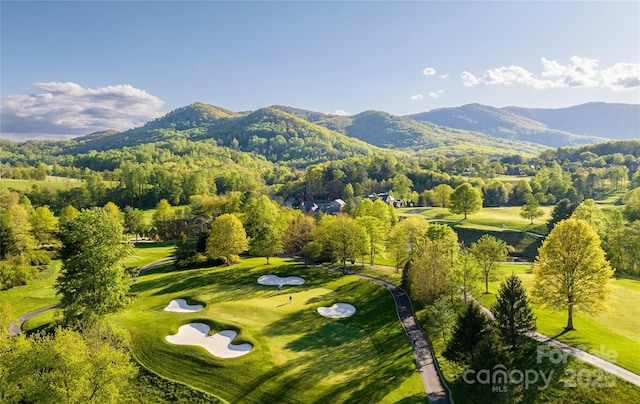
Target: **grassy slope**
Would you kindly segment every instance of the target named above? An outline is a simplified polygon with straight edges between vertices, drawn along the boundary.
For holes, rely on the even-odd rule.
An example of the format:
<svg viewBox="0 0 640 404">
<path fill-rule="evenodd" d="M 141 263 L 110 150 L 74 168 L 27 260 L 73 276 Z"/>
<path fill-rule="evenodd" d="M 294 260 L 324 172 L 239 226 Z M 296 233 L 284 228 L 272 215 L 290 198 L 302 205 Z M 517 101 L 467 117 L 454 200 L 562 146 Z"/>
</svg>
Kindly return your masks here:
<svg viewBox="0 0 640 404">
<path fill-rule="evenodd" d="M 82 186 L 83 182 L 77 179 L 52 176 L 47 176 L 45 180 L 41 181 L 35 180 L 3 179 L 0 179 L 0 188 L 11 189 L 22 191 L 29 190 L 35 185 L 39 186 L 43 188 L 48 188 L 54 190 L 68 190 L 68 189 Z"/>
<path fill-rule="evenodd" d="M 29 284 L 12 288 L 5 291 L 0 291 L 0 303 L 9 303 L 12 309 L 13 314 L 17 317 L 21 315 L 37 309 L 58 303 L 61 300 L 56 295 L 53 286 L 60 270 L 60 262 L 54 262 L 49 268 L 41 273 L 37 280 Z"/>
<path fill-rule="evenodd" d="M 640 281 L 618 278 L 612 278 L 610 282 L 611 291 L 607 305 L 609 309 L 597 315 L 590 315 L 580 312 L 574 313 L 574 325 L 578 330 L 557 336 L 557 339 L 573 346 L 586 348 L 595 355 L 602 357 L 608 350 L 614 350 L 618 354 L 615 363 L 636 373 L 640 373 L 640 311 L 637 304 L 640 294 Z M 567 319 L 566 311 L 553 311 L 547 308 L 534 308 L 534 313 L 537 318 L 538 332 L 548 336 L 553 337 L 563 332 Z M 515 272 L 522 280 L 525 288 L 530 288 L 533 281 L 532 267 L 528 265 L 502 265 L 503 273 Z M 478 299 L 483 305 L 490 307 L 495 301 L 495 294 L 499 287 L 499 282 L 489 282 L 490 295 L 480 294 Z"/>
<path fill-rule="evenodd" d="M 216 394 L 229 401 L 258 402 L 302 402 L 325 401 L 361 402 L 365 401 L 394 402 L 411 397 L 422 401 L 426 397 L 412 357 L 410 345 L 398 321 L 391 296 L 382 288 L 372 283 L 312 268 L 304 269 L 295 263 L 272 258 L 272 265 L 266 266 L 263 259 L 248 259 L 238 266 L 145 275 L 132 287 L 140 296 L 120 318 L 132 332 L 134 354 L 143 365 L 164 376 Z M 180 325 L 192 321 L 204 321 L 212 325 L 212 332 L 226 328 L 239 330 L 237 342 L 251 342 L 255 350 L 245 356 L 229 360 L 217 359 L 200 348 L 168 344 L 163 337 L 175 333 Z M 302 275 L 308 281 L 301 287 L 285 287 L 280 293 L 273 287 L 258 285 L 255 281 L 261 274 Z M 351 318 L 339 320 L 328 319 L 318 315 L 315 308 L 342 301 L 351 302 L 359 311 Z M 181 297 L 208 304 L 203 311 L 191 314 L 167 313 L 162 310 L 170 300 Z M 294 303 L 287 303 L 291 294 Z"/>
</svg>

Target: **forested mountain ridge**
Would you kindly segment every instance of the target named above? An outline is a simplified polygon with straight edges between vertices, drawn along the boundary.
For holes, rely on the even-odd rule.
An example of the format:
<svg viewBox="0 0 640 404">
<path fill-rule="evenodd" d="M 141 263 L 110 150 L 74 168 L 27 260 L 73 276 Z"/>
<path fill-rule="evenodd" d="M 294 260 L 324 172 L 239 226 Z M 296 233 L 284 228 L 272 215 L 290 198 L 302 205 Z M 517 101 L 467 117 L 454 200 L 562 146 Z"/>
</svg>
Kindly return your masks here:
<svg viewBox="0 0 640 404">
<path fill-rule="evenodd" d="M 476 153 L 498 156 L 514 153 L 536 154 L 543 150 L 544 146 L 523 142 L 492 138 L 486 135 L 441 127 L 377 111 L 367 111 L 352 117 L 339 116 L 281 106 L 268 107 L 249 112 L 239 113 L 200 103 L 195 103 L 188 106 L 177 109 L 140 127 L 121 132 L 107 131 L 82 137 L 65 145 L 60 153 L 75 155 L 93 151 L 104 151 L 153 143 L 184 139 L 190 141 L 215 140 L 217 144 L 241 151 L 259 154 L 274 162 L 285 162 L 292 165 L 302 166 L 327 160 L 333 160 L 356 156 L 381 155 L 400 155 L 408 151 L 427 156 L 460 156 Z"/>
<path fill-rule="evenodd" d="M 534 120 L 553 128 L 581 135 L 603 137 L 620 140 L 640 138 L 640 109 L 638 105 L 626 104 L 616 104 L 597 102 L 592 102 L 565 108 L 554 109 L 534 108 L 508 107 L 503 109 Z"/>
<path fill-rule="evenodd" d="M 481 133 L 449 128 L 426 122 L 419 122 L 406 117 L 396 116 L 385 112 L 369 110 L 352 116 L 341 116 L 318 113 L 288 107 L 274 106 L 273 108 L 289 111 L 299 117 L 329 129 L 366 142 L 379 147 L 419 152 L 431 156 L 441 155 L 458 156 L 466 154 L 463 150 L 475 149 L 473 151 L 493 155 L 505 154 L 505 150 L 516 151 L 529 154 L 537 154 L 546 147 L 528 142 L 514 141 L 491 137 Z"/>
<path fill-rule="evenodd" d="M 589 103 L 567 108 L 553 109 L 535 109 L 512 107 L 496 108 L 479 104 L 469 104 L 453 108 L 443 108 L 408 116 L 419 121 L 426 121 L 449 127 L 481 132 L 492 136 L 510 139 L 525 140 L 553 147 L 558 147 L 615 140 L 631 139 L 640 137 L 640 105 L 628 104 Z"/>
</svg>

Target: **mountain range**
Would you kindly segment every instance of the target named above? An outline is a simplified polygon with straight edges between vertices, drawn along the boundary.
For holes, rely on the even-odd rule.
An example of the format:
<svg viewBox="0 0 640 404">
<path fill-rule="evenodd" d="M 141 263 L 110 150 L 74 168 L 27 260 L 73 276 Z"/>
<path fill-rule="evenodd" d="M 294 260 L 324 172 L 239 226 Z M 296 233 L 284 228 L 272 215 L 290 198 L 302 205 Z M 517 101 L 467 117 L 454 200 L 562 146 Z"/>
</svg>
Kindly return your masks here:
<svg viewBox="0 0 640 404">
<path fill-rule="evenodd" d="M 629 104 L 587 103 L 566 108 L 552 109 L 541 109 L 512 107 L 498 108 L 477 104 L 468 104 L 460 107 L 438 109 L 408 116 L 410 118 L 418 121 L 429 122 L 448 127 L 480 132 L 495 137 L 518 140 L 524 140 L 552 147 L 569 146 L 613 140 L 621 140 L 640 138 L 640 105 Z"/>
<path fill-rule="evenodd" d="M 64 143 L 61 152 L 73 154 L 116 149 L 149 143 L 186 140 L 193 141 L 209 141 L 244 152 L 260 154 L 270 161 L 285 161 L 291 164 L 316 162 L 350 157 L 355 155 L 406 154 L 455 157 L 477 153 L 497 156 L 517 153 L 534 155 L 550 147 L 571 146 L 604 141 L 640 138 L 640 105 L 593 103 L 558 109 L 533 109 L 513 107 L 497 108 L 476 104 L 470 104 L 455 108 L 444 108 L 407 116 L 398 116 L 379 111 L 367 111 L 351 116 L 342 116 L 277 105 L 248 112 L 236 112 L 220 107 L 199 103 L 194 103 L 171 112 L 140 127 L 121 132 L 104 131 L 77 138 Z"/>
</svg>

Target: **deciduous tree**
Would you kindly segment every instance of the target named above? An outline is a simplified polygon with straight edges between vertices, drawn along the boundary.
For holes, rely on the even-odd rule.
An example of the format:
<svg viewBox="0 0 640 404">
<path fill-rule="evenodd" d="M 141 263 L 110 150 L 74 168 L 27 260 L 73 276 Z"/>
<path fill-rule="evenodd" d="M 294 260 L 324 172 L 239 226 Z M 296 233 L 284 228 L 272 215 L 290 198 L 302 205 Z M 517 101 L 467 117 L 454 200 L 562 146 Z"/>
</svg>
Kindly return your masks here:
<svg viewBox="0 0 640 404">
<path fill-rule="evenodd" d="M 119 220 L 103 209 L 96 208 L 84 210 L 74 219 L 64 222 L 60 231 L 61 248 L 60 253 L 63 263 L 61 273 L 56 282 L 55 286 L 64 306 L 64 320 L 68 325 L 78 321 L 82 323 L 89 322 L 98 316 L 117 311 L 125 307 L 128 301 L 127 294 L 131 282 L 121 261 L 133 251 L 131 245 L 122 243 L 123 235 Z"/>
<path fill-rule="evenodd" d="M 468 183 L 463 183 L 457 187 L 451 195 L 448 209 L 451 213 L 458 214 L 464 214 L 464 219 L 466 220 L 468 214 L 479 211 L 482 207 L 482 198 L 481 191 L 474 188 Z"/>
<path fill-rule="evenodd" d="M 607 294 L 607 283 L 613 272 L 600 245 L 601 243 L 597 233 L 589 224 L 582 220 L 571 218 L 557 224 L 541 246 L 534 270 L 534 280 L 532 292 L 532 299 L 537 303 L 545 305 L 552 309 L 559 310 L 566 309 L 568 315 L 567 330 L 573 330 L 573 310 L 580 310 L 590 313 L 594 313 L 600 310 Z"/>
<path fill-rule="evenodd" d="M 526 219 L 530 219 L 530 224 L 533 224 L 533 220 L 544 215 L 544 211 L 540 207 L 539 201 L 532 196 L 527 198 L 527 203 L 521 207 L 520 216 Z"/>
<path fill-rule="evenodd" d="M 507 247 L 505 242 L 490 235 L 485 234 L 476 242 L 472 244 L 471 249 L 472 253 L 475 257 L 481 268 L 481 272 L 485 281 L 485 293 L 488 294 L 488 281 L 495 278 L 495 273 L 497 268 L 497 264 L 505 260 L 507 256 Z"/>
<path fill-rule="evenodd" d="M 206 252 L 209 257 L 214 258 L 225 258 L 228 266 L 231 264 L 231 256 L 242 253 L 248 249 L 248 243 L 246 233 L 241 221 L 234 214 L 223 214 L 214 220 L 211 227 L 211 232 L 207 242 Z"/>
<path fill-rule="evenodd" d="M 432 201 L 435 206 L 439 206 L 445 208 L 449 205 L 449 199 L 454 190 L 450 185 L 446 184 L 440 184 L 433 188 L 432 192 L 433 194 L 433 199 Z"/>
</svg>

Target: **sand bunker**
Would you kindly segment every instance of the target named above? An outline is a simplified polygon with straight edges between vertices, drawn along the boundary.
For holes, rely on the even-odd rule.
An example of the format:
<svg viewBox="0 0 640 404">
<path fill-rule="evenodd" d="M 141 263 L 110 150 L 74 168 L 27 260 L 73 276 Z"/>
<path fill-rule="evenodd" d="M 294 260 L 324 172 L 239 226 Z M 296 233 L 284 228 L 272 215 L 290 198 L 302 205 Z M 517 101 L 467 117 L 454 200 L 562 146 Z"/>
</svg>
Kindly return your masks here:
<svg viewBox="0 0 640 404">
<path fill-rule="evenodd" d="M 180 327 L 177 334 L 167 336 L 166 339 L 169 343 L 180 345 L 193 345 L 205 348 L 208 352 L 217 357 L 222 358 L 233 358 L 245 355 L 253 349 L 252 345 L 248 343 L 234 345 L 230 342 L 237 336 L 237 332 L 230 330 L 223 330 L 211 336 L 209 334 L 210 328 L 207 324 L 201 323 L 190 323 Z"/>
<path fill-rule="evenodd" d="M 264 275 L 259 277 L 257 281 L 259 284 L 266 285 L 301 285 L 306 281 L 302 278 L 294 276 L 288 277 L 280 277 L 276 275 Z"/>
<path fill-rule="evenodd" d="M 176 312 L 195 312 L 203 309 L 204 305 L 189 305 L 185 299 L 175 299 L 170 302 L 167 307 L 164 308 L 165 311 Z"/>
<path fill-rule="evenodd" d="M 329 307 L 320 307 L 316 310 L 323 316 L 333 318 L 343 318 L 352 316 L 356 312 L 356 308 L 353 305 L 345 303 L 337 303 Z"/>
</svg>

